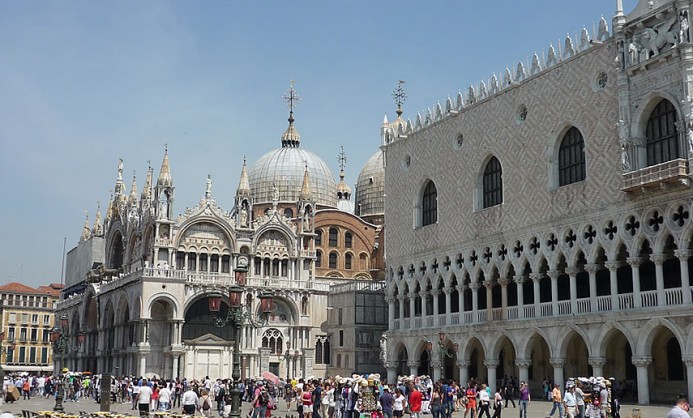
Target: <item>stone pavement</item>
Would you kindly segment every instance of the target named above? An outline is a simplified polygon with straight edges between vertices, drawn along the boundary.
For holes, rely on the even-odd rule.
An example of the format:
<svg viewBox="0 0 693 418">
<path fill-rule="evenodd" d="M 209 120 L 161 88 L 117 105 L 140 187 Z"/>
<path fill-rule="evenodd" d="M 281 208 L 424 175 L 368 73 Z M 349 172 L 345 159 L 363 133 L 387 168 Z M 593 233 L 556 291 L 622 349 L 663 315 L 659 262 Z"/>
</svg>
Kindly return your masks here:
<svg viewBox="0 0 693 418">
<path fill-rule="evenodd" d="M 21 414 L 22 410 L 38 411 L 43 410 L 52 410 L 55 403 L 54 398 L 48 399 L 34 397 L 29 400 L 20 400 L 13 403 L 0 405 L 0 411 Z M 661 405 L 640 405 L 624 404 L 621 408 L 621 418 L 628 418 L 633 408 L 640 408 L 642 418 L 664 418 L 673 405 L 673 401 L 671 406 Z M 78 402 L 65 402 L 63 405 L 66 413 L 76 414 L 80 411 L 92 412 L 99 411 L 99 405 L 92 399 L 82 399 Z M 552 406 L 551 402 L 543 401 L 531 401 L 528 410 L 528 418 L 546 418 Z M 133 411 L 130 404 L 112 404 L 110 410 L 114 412 L 127 413 L 137 416 L 137 411 Z M 283 418 L 288 414 L 296 415 L 295 408 L 290 412 L 286 410 L 286 404 L 282 400 L 275 415 Z M 510 406 L 502 411 L 502 416 L 506 418 L 519 418 L 518 409 Z M 242 415 L 246 416 L 251 408 L 245 402 L 242 407 Z M 459 412 L 453 415 L 454 418 L 463 418 L 463 413 Z M 218 415 L 214 414 L 213 418 L 218 418 Z M 176 408 L 177 413 L 182 408 Z"/>
</svg>

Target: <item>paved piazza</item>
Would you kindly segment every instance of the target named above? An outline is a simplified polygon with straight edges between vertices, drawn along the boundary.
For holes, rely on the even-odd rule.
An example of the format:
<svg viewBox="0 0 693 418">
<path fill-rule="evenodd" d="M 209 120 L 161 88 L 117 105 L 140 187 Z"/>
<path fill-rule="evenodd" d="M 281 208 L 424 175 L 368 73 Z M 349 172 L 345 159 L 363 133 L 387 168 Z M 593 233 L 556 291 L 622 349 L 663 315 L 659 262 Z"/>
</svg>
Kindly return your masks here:
<svg viewBox="0 0 693 418">
<path fill-rule="evenodd" d="M 3 404 L 1 410 L 4 412 L 9 412 L 13 414 L 21 414 L 22 410 L 40 411 L 41 410 L 51 410 L 55 404 L 54 399 L 33 398 L 30 400 L 20 400 L 14 403 L 7 404 Z M 621 414 L 623 418 L 628 418 L 633 408 L 639 408 L 641 412 L 641 418 L 665 417 L 671 406 L 653 405 L 636 406 L 632 405 L 622 405 L 621 410 Z M 76 414 L 80 411 L 95 412 L 99 410 L 99 405 L 91 399 L 83 399 L 77 403 L 71 402 L 64 402 L 64 408 L 66 413 L 72 413 Z M 528 413 L 529 418 L 543 418 L 547 416 L 551 408 L 551 403 L 546 401 L 534 401 L 530 403 Z M 133 411 L 130 404 L 111 404 L 111 411 L 123 413 L 136 414 L 137 411 Z M 510 407 L 503 410 L 503 416 L 508 417 L 515 418 L 519 416 L 518 409 Z M 289 413 L 286 409 L 286 404 L 280 400 L 280 407 L 276 414 L 276 417 L 284 417 Z M 242 408 L 243 416 L 248 415 L 249 407 L 247 403 L 244 403 Z M 454 417 L 463 418 L 463 413 L 459 412 L 454 414 Z M 182 408 L 175 408 L 176 412 Z M 295 415 L 296 411 L 290 411 Z M 214 418 L 219 417 L 215 413 Z"/>
</svg>

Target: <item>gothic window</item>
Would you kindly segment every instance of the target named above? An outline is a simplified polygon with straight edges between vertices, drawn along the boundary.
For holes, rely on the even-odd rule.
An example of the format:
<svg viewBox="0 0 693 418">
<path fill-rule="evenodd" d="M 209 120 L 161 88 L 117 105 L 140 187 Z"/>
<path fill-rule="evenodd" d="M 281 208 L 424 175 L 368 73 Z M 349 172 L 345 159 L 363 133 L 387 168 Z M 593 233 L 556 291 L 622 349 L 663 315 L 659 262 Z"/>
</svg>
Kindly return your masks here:
<svg viewBox="0 0 693 418">
<path fill-rule="evenodd" d="M 424 190 L 422 198 L 422 226 L 434 224 L 437 222 L 437 190 L 434 182 L 429 180 Z"/>
<path fill-rule="evenodd" d="M 352 233 L 347 231 L 345 234 L 345 247 L 348 248 L 352 248 L 353 242 L 352 244 L 353 238 Z"/>
<path fill-rule="evenodd" d="M 316 235 L 315 240 L 315 244 L 316 246 L 320 246 L 321 245 L 322 237 L 322 230 L 317 230 L 315 231 Z"/>
<path fill-rule="evenodd" d="M 558 164 L 559 174 L 559 187 L 584 180 L 586 175 L 585 165 L 584 142 L 582 135 L 576 127 L 571 127 L 563 138 L 559 150 Z"/>
<path fill-rule="evenodd" d="M 352 269 L 352 255 L 349 253 L 348 252 L 345 256 L 345 269 L 349 270 Z"/>
<path fill-rule="evenodd" d="M 488 208 L 494 206 L 499 205 L 503 202 L 502 177 L 502 170 L 500 162 L 496 157 L 492 157 L 490 161 L 488 162 L 484 171 L 482 188 L 483 202 L 483 208 Z"/>
<path fill-rule="evenodd" d="M 338 229 L 334 227 L 333 227 L 329 229 L 329 246 L 332 247 L 336 247 L 338 244 Z"/>
<path fill-rule="evenodd" d="M 335 269 L 337 268 L 337 264 L 338 256 L 336 252 L 331 252 L 329 255 L 329 263 L 328 267 L 331 269 Z"/>
<path fill-rule="evenodd" d="M 647 166 L 651 166 L 679 158 L 678 136 L 676 127 L 677 117 L 676 110 L 671 102 L 662 99 L 652 112 L 648 120 L 646 131 L 646 135 L 647 141 L 646 145 L 647 161 Z"/>
<path fill-rule="evenodd" d="M 309 297 L 304 295 L 301 300 L 301 314 L 304 315 L 308 315 L 309 305 Z"/>
<path fill-rule="evenodd" d="M 315 364 L 330 364 L 331 360 L 329 336 L 324 335 L 316 337 L 315 352 Z"/>
<path fill-rule="evenodd" d="M 319 250 L 317 250 L 316 253 L 316 257 L 315 266 L 318 268 L 320 268 L 322 264 L 322 252 Z"/>
<path fill-rule="evenodd" d="M 263 333 L 262 342 L 262 348 L 270 348 L 270 354 L 277 355 L 281 355 L 283 351 L 283 335 L 278 329 L 274 328 L 270 328 Z"/>
</svg>

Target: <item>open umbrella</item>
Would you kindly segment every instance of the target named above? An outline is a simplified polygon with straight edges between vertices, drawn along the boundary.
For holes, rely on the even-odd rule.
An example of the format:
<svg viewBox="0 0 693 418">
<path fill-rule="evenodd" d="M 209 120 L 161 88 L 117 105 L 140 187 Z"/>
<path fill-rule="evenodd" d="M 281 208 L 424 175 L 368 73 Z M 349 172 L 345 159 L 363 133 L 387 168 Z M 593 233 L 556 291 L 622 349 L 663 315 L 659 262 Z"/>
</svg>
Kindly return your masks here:
<svg viewBox="0 0 693 418">
<path fill-rule="evenodd" d="M 267 371 L 263 371 L 261 374 L 262 378 L 276 385 L 280 384 L 279 383 L 279 379 L 274 373 Z"/>
</svg>

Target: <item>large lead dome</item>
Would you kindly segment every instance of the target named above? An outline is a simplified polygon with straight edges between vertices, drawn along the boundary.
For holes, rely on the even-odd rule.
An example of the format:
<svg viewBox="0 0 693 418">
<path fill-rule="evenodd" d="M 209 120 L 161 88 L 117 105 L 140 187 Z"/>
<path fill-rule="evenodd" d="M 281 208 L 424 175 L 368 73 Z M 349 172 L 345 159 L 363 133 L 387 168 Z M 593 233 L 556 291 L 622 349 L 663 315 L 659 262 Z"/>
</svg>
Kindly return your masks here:
<svg viewBox="0 0 693 418">
<path fill-rule="evenodd" d="M 275 185 L 279 192 L 279 201 L 284 202 L 295 202 L 299 200 L 303 181 L 304 172 L 307 166 L 309 175 L 312 197 L 318 205 L 336 207 L 337 203 L 336 182 L 331 172 L 325 163 L 316 155 L 311 152 L 294 147 L 283 147 L 267 153 L 251 166 L 248 173 L 250 190 L 255 204 L 272 202 Z"/>
<path fill-rule="evenodd" d="M 359 216 L 380 215 L 384 214 L 384 177 L 383 152 L 379 149 L 367 162 L 361 171 L 358 178 L 356 186 L 356 209 L 355 214 Z"/>
</svg>

